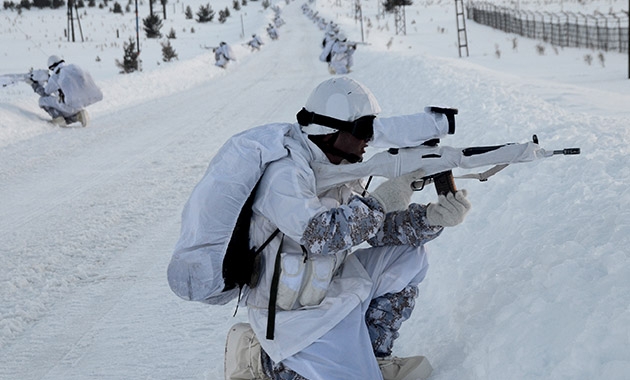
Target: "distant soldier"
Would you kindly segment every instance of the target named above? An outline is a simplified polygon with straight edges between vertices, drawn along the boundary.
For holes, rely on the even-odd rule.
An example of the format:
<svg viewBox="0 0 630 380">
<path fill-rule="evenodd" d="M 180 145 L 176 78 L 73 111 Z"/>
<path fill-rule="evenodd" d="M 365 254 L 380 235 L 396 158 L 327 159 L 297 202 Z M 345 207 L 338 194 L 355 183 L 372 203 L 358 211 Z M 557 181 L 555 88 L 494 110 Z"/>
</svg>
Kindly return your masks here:
<svg viewBox="0 0 630 380">
<path fill-rule="evenodd" d="M 233 52 L 230 46 L 225 42 L 220 42 L 220 46 L 214 49 L 215 59 L 215 65 L 220 67 L 225 68 L 230 60 L 236 60 Z"/>
<path fill-rule="evenodd" d="M 276 27 L 272 24 L 270 23 L 266 29 L 270 38 L 273 40 L 277 40 L 278 38 L 278 33 Z"/>
<path fill-rule="evenodd" d="M 257 34 L 253 34 L 252 37 L 252 39 L 248 42 L 248 46 L 250 46 L 252 50 L 260 50 L 260 48 L 263 44 L 262 40 Z"/>
</svg>

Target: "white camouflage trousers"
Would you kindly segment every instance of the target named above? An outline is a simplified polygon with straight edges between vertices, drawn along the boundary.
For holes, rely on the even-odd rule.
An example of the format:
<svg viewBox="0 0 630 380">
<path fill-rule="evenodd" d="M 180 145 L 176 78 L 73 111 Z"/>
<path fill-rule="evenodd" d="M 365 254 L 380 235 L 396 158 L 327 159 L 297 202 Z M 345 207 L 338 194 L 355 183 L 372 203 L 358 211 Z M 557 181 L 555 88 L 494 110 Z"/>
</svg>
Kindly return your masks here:
<svg viewBox="0 0 630 380">
<path fill-rule="evenodd" d="M 381 374 L 375 357 L 385 357 L 391 355 L 394 342 L 402 323 L 409 318 L 414 307 L 418 284 L 423 280 L 429 267 L 423 247 L 397 246 L 372 248 L 360 249 L 355 253 L 373 280 L 372 294 L 370 298 L 356 308 L 341 322 L 317 341 L 302 351 L 278 363 L 274 363 L 263 350 L 262 355 L 263 369 L 268 377 L 274 380 L 312 380 L 351 379 L 382 379 Z"/>
</svg>

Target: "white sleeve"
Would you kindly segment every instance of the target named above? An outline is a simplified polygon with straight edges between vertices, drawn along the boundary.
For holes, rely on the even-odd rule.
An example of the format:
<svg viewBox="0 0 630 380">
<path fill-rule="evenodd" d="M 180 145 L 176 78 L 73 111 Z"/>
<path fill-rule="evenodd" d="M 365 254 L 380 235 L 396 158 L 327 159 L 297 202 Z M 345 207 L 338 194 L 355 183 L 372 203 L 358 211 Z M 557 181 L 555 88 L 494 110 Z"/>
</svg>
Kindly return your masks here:
<svg viewBox="0 0 630 380">
<path fill-rule="evenodd" d="M 446 116 L 442 114 L 430 113 L 423 112 L 416 114 L 383 118 L 379 117 L 375 118 L 373 123 L 374 131 L 374 137 L 370 145 L 379 148 L 400 148 L 417 146 L 428 140 L 444 137 L 448 132 L 448 121 Z"/>
<path fill-rule="evenodd" d="M 60 89 L 59 79 L 59 75 L 58 74 L 54 74 L 49 77 L 49 78 L 45 86 L 44 85 L 44 90 L 47 95 L 50 95 Z"/>
</svg>

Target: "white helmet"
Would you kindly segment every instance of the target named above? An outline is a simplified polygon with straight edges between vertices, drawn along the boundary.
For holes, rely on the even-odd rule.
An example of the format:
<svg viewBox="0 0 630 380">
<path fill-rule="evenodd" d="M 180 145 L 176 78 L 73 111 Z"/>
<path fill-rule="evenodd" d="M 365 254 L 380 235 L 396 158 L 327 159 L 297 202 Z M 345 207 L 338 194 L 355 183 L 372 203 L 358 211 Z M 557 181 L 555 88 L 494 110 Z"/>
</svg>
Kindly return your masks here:
<svg viewBox="0 0 630 380">
<path fill-rule="evenodd" d="M 48 59 L 47 63 L 50 70 L 52 70 L 58 65 L 62 62 L 64 62 L 64 60 L 58 56 L 56 55 L 51 55 Z"/>
<path fill-rule="evenodd" d="M 304 109 L 310 113 L 329 117 L 344 122 L 353 122 L 362 117 L 367 116 L 374 116 L 382 111 L 376 99 L 369 89 L 360 83 L 347 77 L 336 77 L 323 82 L 315 88 L 307 100 Z M 319 135 L 335 133 L 340 129 L 324 125 L 316 124 L 316 119 L 310 119 L 315 121 L 310 122 L 300 121 L 303 131 L 310 135 Z"/>
</svg>

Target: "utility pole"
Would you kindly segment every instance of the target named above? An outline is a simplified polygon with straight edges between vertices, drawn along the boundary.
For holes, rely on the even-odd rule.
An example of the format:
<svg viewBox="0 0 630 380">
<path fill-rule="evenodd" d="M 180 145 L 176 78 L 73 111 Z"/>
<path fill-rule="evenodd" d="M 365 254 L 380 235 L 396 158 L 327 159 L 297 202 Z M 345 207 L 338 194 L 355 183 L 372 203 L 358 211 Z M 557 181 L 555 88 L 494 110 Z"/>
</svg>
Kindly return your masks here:
<svg viewBox="0 0 630 380">
<path fill-rule="evenodd" d="M 79 10 L 75 0 L 68 0 L 67 5 L 68 6 L 67 13 L 67 22 L 68 34 L 67 36 L 69 41 L 75 42 L 75 30 L 74 26 L 75 16 L 76 13 L 76 18 L 81 36 L 81 41 L 84 42 L 82 30 L 80 22 Z"/>
<path fill-rule="evenodd" d="M 455 0 L 456 17 L 458 38 L 458 49 L 459 57 L 462 58 L 462 49 L 465 48 L 466 55 L 468 58 L 469 54 L 466 27 L 465 22 L 465 18 L 463 0 Z"/>
<path fill-rule="evenodd" d="M 139 45 L 140 47 L 139 38 L 139 23 L 138 4 L 138 0 L 135 0 L 135 5 L 136 23 L 136 28 L 137 46 L 137 52 L 138 56 L 140 54 L 140 50 Z"/>
<path fill-rule="evenodd" d="M 68 41 L 72 40 L 72 42 L 75 42 L 74 24 L 73 13 L 73 1 L 69 0 L 67 4 L 68 7 L 67 12 L 68 34 Z"/>
</svg>

